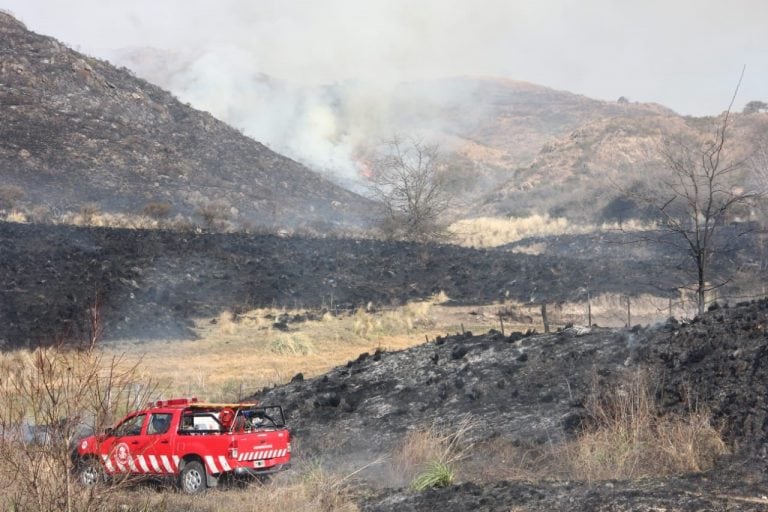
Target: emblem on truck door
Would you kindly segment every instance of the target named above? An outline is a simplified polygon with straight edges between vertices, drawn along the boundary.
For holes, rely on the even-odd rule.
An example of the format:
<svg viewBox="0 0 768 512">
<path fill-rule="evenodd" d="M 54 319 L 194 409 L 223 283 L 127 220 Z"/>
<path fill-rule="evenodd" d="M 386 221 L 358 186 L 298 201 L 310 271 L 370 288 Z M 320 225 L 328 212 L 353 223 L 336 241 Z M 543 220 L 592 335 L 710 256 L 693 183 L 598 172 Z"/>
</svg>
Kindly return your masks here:
<svg viewBox="0 0 768 512">
<path fill-rule="evenodd" d="M 119 466 L 127 466 L 129 463 L 130 455 L 129 446 L 125 443 L 120 443 L 116 448 L 116 452 L 115 459 Z"/>
</svg>

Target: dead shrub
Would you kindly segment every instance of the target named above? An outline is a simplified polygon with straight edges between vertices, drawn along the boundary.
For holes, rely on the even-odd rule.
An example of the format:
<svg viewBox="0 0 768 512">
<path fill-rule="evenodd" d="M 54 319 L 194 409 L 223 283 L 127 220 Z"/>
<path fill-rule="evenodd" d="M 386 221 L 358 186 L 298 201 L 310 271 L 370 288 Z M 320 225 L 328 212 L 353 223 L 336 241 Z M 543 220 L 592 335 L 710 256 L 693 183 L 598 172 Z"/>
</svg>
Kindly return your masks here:
<svg viewBox="0 0 768 512">
<path fill-rule="evenodd" d="M 473 457 L 461 466 L 459 475 L 465 479 L 484 483 L 504 480 L 527 481 L 531 482 L 555 478 L 560 475 L 555 469 L 559 463 L 556 459 L 554 450 L 545 446 L 522 446 L 518 443 L 502 437 L 496 437 L 477 444 L 473 450 Z"/>
<path fill-rule="evenodd" d="M 334 512 L 338 511 L 353 512 L 359 509 L 352 499 L 353 491 L 349 481 L 350 475 L 342 475 L 324 470 L 320 465 L 316 464 L 305 473 L 300 488 L 299 496 L 304 498 L 306 504 L 311 505 L 307 510 L 316 510 L 324 512 Z M 296 510 L 305 510 L 303 507 Z"/>
<path fill-rule="evenodd" d="M 216 323 L 218 327 L 218 331 L 222 334 L 232 335 L 236 333 L 237 329 L 237 324 L 234 317 L 233 313 L 229 311 L 224 311 L 216 318 Z"/>
<path fill-rule="evenodd" d="M 222 201 L 210 201 L 200 205 L 195 213 L 203 220 L 204 226 L 208 229 L 213 229 L 222 230 L 227 227 L 229 221 L 233 214 L 232 209 L 228 204 Z"/>
<path fill-rule="evenodd" d="M 622 385 L 606 390 L 594 385 L 587 406 L 591 424 L 573 441 L 562 446 L 562 459 L 566 461 L 570 475 L 590 481 L 608 479 L 632 479 L 644 477 L 703 471 L 712 467 L 716 459 L 728 451 L 719 431 L 710 424 L 708 411 L 703 408 L 693 408 L 684 415 L 671 413 L 662 414 L 656 403 L 650 379 L 646 371 L 635 371 L 628 375 Z"/>
<path fill-rule="evenodd" d="M 25 196 L 23 189 L 14 185 L 2 185 L 0 188 L 0 209 L 11 209 L 15 207 L 17 202 Z"/>
<path fill-rule="evenodd" d="M 96 216 L 100 213 L 100 209 L 98 205 L 94 203 L 89 203 L 82 206 L 79 211 L 79 219 L 82 225 L 91 225 L 93 222 Z"/>
<path fill-rule="evenodd" d="M 138 377 L 136 366 L 123 365 L 120 358 L 105 359 L 93 345 L 82 348 L 67 348 L 61 345 L 3 354 L 0 358 L 0 444 L 0 478 L 4 485 L 0 492 L 0 510 L 85 511 L 98 509 L 115 489 L 97 486 L 86 490 L 75 483 L 74 464 L 70 454 L 77 440 L 88 433 L 101 430 L 126 411 L 145 403 L 154 390 L 151 384 Z"/>
<path fill-rule="evenodd" d="M 169 202 L 150 202 L 145 205 L 142 210 L 142 214 L 153 218 L 159 220 L 168 218 L 170 214 L 173 205 Z"/>
</svg>

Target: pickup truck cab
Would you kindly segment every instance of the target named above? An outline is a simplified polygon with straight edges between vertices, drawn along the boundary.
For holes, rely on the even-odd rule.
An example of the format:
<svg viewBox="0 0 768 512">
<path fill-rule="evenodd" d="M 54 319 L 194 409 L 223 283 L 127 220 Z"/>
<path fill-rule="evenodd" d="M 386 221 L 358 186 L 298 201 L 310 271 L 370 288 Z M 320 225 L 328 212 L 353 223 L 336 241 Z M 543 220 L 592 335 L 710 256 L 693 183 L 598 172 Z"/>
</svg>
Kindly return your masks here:
<svg viewBox="0 0 768 512">
<path fill-rule="evenodd" d="M 100 481 L 121 476 L 163 477 L 175 479 L 180 488 L 186 493 L 196 493 L 216 485 L 220 477 L 227 475 L 260 477 L 286 469 L 290 466 L 291 452 L 291 434 L 285 423 L 282 408 L 278 406 L 261 406 L 257 403 L 243 403 L 221 404 L 198 402 L 196 397 L 155 401 L 150 407 L 129 414 L 114 427 L 101 434 L 82 439 L 73 453 L 78 479 L 83 485 L 93 485 Z"/>
</svg>

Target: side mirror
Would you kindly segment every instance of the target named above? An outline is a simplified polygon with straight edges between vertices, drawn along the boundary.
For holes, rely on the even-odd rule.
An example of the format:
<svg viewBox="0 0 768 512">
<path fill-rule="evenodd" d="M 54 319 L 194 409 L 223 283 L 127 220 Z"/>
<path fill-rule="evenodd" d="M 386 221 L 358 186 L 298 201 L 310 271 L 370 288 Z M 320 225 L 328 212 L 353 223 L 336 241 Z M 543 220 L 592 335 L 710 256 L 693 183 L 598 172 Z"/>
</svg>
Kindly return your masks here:
<svg viewBox="0 0 768 512">
<path fill-rule="evenodd" d="M 114 431 L 113 427 L 107 427 L 104 432 L 107 436 L 111 436 L 112 435 Z"/>
</svg>

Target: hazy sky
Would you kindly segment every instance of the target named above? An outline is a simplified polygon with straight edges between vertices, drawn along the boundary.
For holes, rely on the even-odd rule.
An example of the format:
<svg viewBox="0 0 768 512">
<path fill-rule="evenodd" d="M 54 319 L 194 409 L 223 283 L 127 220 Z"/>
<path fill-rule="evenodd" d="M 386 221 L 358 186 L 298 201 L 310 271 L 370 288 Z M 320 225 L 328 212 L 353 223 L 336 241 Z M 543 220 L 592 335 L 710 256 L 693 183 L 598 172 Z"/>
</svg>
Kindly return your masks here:
<svg viewBox="0 0 768 512">
<path fill-rule="evenodd" d="M 458 75 L 498 75 L 610 100 L 623 95 L 634 101 L 656 101 L 685 114 L 700 115 L 718 113 L 727 106 L 743 64 L 748 68 L 736 108 L 753 99 L 768 101 L 768 0 L 246 0 L 0 0 L 0 7 L 11 12 L 37 32 L 53 36 L 88 54 L 109 59 L 115 49 L 144 46 L 184 51 L 216 48 L 216 54 L 274 76 L 307 85 L 355 78 L 374 83 Z"/>
</svg>

